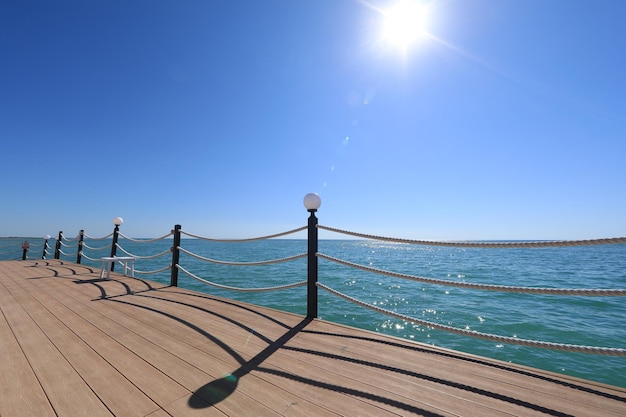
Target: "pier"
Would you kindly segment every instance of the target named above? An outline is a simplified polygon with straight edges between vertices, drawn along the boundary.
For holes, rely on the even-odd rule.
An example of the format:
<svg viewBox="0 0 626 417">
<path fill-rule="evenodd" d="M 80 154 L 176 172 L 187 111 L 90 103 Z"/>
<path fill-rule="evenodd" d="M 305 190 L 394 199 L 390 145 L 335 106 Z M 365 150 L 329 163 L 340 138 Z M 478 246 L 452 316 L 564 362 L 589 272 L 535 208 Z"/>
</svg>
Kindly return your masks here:
<svg viewBox="0 0 626 417">
<path fill-rule="evenodd" d="M 626 389 L 404 340 L 316 319 L 247 304 L 110 272 L 110 280 L 100 279 L 98 268 L 57 259 L 0 261 L 0 413 L 3 417 L 24 416 L 281 416 L 386 416 L 409 415 L 440 416 L 626 416 Z"/>
</svg>

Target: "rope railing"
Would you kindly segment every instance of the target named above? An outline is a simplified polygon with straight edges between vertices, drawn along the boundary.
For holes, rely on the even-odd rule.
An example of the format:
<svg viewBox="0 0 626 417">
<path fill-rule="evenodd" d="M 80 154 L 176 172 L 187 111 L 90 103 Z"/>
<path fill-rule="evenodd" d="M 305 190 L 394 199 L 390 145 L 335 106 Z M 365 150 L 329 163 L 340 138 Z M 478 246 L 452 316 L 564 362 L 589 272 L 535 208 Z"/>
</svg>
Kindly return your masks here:
<svg viewBox="0 0 626 417">
<path fill-rule="evenodd" d="M 98 251 L 108 249 L 110 249 L 110 245 L 105 246 L 101 247 L 92 247 L 83 242 L 83 247 L 89 249 L 93 251 Z"/>
<path fill-rule="evenodd" d="M 0 246 L 0 249 L 10 247 L 14 247 L 19 245 L 20 243 L 17 242 L 17 240 L 14 242 L 6 245 Z"/>
<path fill-rule="evenodd" d="M 180 251 L 193 257 L 200 260 L 217 264 L 233 266 L 256 266 L 272 264 L 281 263 L 290 261 L 306 257 L 307 255 L 306 253 L 283 258 L 271 260 L 251 262 L 237 262 L 225 261 L 217 260 L 205 257 L 199 255 L 189 251 L 181 247 L 177 247 Z"/>
<path fill-rule="evenodd" d="M 321 288 L 328 292 L 345 300 L 365 308 L 396 318 L 415 324 L 466 336 L 504 343 L 511 344 L 565 351 L 607 355 L 612 356 L 626 356 L 626 349 L 587 346 L 540 341 L 495 335 L 491 334 L 468 330 L 440 324 L 412 317 L 375 306 L 369 304 L 335 290 L 321 283 L 316 283 L 317 287 Z"/>
<path fill-rule="evenodd" d="M 555 247 L 578 246 L 597 245 L 626 243 L 626 237 L 579 240 L 547 241 L 515 242 L 465 242 L 416 240 L 395 238 L 365 234 L 319 225 L 319 229 L 361 238 L 397 243 L 413 244 L 429 246 L 442 246 L 453 247 L 476 248 L 534 248 Z"/>
<path fill-rule="evenodd" d="M 171 269 L 171 265 L 168 265 L 164 267 L 156 270 L 148 271 L 143 271 L 135 269 L 134 272 L 135 274 L 146 275 L 150 275 L 159 273 L 164 272 Z"/>
<path fill-rule="evenodd" d="M 178 224 L 168 234 L 152 239 L 142 239 L 132 238 L 119 232 L 121 219 L 115 218 L 115 232 L 100 238 L 91 237 L 82 231 L 77 239 L 65 239 L 59 231 L 55 255 L 73 256 L 60 250 L 70 247 L 69 243 L 78 240 L 78 264 L 81 256 L 95 263 L 101 259 L 87 257 L 82 249 L 96 251 L 111 248 L 111 257 L 116 256 L 116 250 L 138 260 L 150 260 L 171 254 L 171 261 L 164 267 L 150 271 L 133 270 L 138 275 L 158 274 L 169 270 L 171 275 L 170 281 L 172 286 L 177 286 L 179 270 L 198 282 L 225 290 L 244 292 L 266 292 L 307 286 L 307 317 L 316 319 L 318 308 L 318 288 L 362 307 L 418 325 L 472 337 L 505 343 L 559 350 L 619 356 L 626 356 L 626 349 L 595 347 L 555 343 L 501 336 L 453 327 L 415 318 L 366 303 L 318 282 L 318 263 L 320 259 L 363 271 L 421 283 L 461 288 L 516 293 L 574 296 L 626 296 L 626 289 L 549 288 L 497 285 L 431 278 L 379 269 L 329 256 L 318 251 L 318 230 L 342 234 L 357 238 L 404 244 L 466 248 L 541 248 L 620 244 L 626 243 L 626 237 L 580 240 L 524 241 L 443 241 L 403 239 L 359 233 L 318 224 L 315 214 L 320 204 L 309 207 L 305 197 L 305 205 L 310 213 L 308 225 L 283 232 L 264 236 L 236 239 L 211 238 L 184 231 Z M 287 262 L 307 258 L 307 280 L 278 286 L 255 288 L 245 288 L 220 284 L 198 276 L 179 264 L 181 253 L 199 261 L 228 266 L 262 266 Z M 208 242 L 235 243 L 254 242 L 287 236 L 308 230 L 308 252 L 276 259 L 256 261 L 230 261 L 215 259 L 195 253 L 182 247 L 181 236 Z M 137 255 L 118 244 L 118 237 L 137 244 L 152 243 L 166 239 L 173 235 L 173 243 L 167 250 L 153 255 Z M 111 246 L 90 247 L 83 240 L 104 240 L 112 237 Z M 112 272 L 115 263 L 110 263 Z M 43 257 L 48 253 L 44 248 Z M 191 259 L 184 257 L 187 262 Z"/>
<path fill-rule="evenodd" d="M 184 268 L 179 265 L 175 265 L 177 269 L 183 272 L 190 277 L 211 286 L 222 289 L 235 291 L 246 292 L 264 292 L 288 289 L 306 285 L 308 281 L 302 281 L 290 284 L 283 285 L 279 286 L 258 288 L 245 288 L 229 286 L 224 285 L 215 283 L 202 278 L 188 271 Z"/>
<path fill-rule="evenodd" d="M 83 252 L 81 251 L 80 253 L 81 257 L 85 258 L 85 259 L 95 262 L 101 261 L 99 259 L 93 258 L 90 257 Z"/>
<path fill-rule="evenodd" d="M 102 237 L 98 237 L 98 238 L 90 236 L 85 233 L 84 232 L 84 237 L 89 239 L 92 240 L 104 240 L 112 237 L 113 235 L 113 233 L 111 233 L 107 235 Z"/>
<path fill-rule="evenodd" d="M 72 257 L 77 255 L 77 252 L 70 253 L 66 253 L 61 250 L 59 252 L 63 255 L 68 257 Z"/>
<path fill-rule="evenodd" d="M 197 235 L 189 233 L 185 231 L 181 230 L 180 233 L 193 238 L 209 241 L 216 242 L 248 242 L 268 239 L 280 237 L 296 233 L 307 229 L 307 225 L 299 228 L 276 234 L 258 237 L 239 239 L 222 239 L 210 238 Z"/>
<path fill-rule="evenodd" d="M 150 259 L 154 259 L 163 256 L 167 254 L 171 254 L 172 249 L 170 248 L 160 253 L 152 255 L 142 256 L 130 253 L 121 246 L 122 245 L 116 244 L 116 247 L 128 256 L 131 256 L 137 259 L 144 259 L 142 260 Z"/>
<path fill-rule="evenodd" d="M 168 238 L 168 237 L 173 235 L 173 231 L 170 231 L 170 232 L 160 237 L 151 239 L 139 239 L 131 238 L 125 235 L 120 232 L 119 235 L 121 237 L 132 242 L 139 243 L 150 243 L 162 240 Z"/>
<path fill-rule="evenodd" d="M 397 278 L 420 282 L 431 284 L 463 288 L 504 292 L 532 294 L 564 295 L 581 296 L 626 296 L 626 289 L 585 289 L 563 288 L 549 288 L 527 287 L 495 285 L 461 282 L 457 282 L 417 276 L 394 272 L 379 269 L 354 263 L 329 256 L 321 253 L 317 253 L 318 258 L 324 259 L 346 266 L 373 273 L 380 274 Z"/>
</svg>

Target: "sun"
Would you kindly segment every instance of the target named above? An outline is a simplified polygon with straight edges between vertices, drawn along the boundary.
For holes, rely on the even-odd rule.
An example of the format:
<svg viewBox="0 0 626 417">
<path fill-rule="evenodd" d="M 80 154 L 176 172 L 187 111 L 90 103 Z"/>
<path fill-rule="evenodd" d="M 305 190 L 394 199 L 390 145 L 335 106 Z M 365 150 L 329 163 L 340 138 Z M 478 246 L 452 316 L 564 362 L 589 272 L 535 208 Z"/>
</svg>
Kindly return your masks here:
<svg viewBox="0 0 626 417">
<path fill-rule="evenodd" d="M 403 50 L 405 50 L 420 39 L 425 33 L 427 18 L 427 8 L 416 1 L 411 1 L 407 0 L 397 4 L 388 10 L 383 12 L 384 17 L 382 33 L 382 39 L 388 43 Z"/>
</svg>

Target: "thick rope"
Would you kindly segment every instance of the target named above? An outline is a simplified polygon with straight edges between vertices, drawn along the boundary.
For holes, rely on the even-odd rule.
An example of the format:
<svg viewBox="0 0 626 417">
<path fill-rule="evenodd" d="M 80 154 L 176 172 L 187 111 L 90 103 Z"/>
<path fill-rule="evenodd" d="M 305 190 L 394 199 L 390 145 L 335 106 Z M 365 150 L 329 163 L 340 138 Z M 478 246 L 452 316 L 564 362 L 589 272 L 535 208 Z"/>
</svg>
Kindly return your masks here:
<svg viewBox="0 0 626 417">
<path fill-rule="evenodd" d="M 152 271 L 141 271 L 136 269 L 134 270 L 135 274 L 146 275 L 154 274 L 166 271 L 167 270 L 171 269 L 171 265 L 168 265 L 160 269 Z"/>
<path fill-rule="evenodd" d="M 66 244 L 62 241 L 64 240 L 60 241 L 60 245 L 67 248 L 72 247 L 75 245 Z"/>
<path fill-rule="evenodd" d="M 131 238 L 119 232 L 119 236 L 127 240 L 138 243 L 149 243 L 159 241 L 164 239 L 174 234 L 171 230 L 169 233 L 160 237 L 151 239 L 137 239 Z"/>
<path fill-rule="evenodd" d="M 20 245 L 22 243 L 18 243 L 17 239 L 16 241 L 10 244 L 5 245 L 1 246 L 0 247 L 0 248 L 13 247 Z"/>
<path fill-rule="evenodd" d="M 417 244 L 431 246 L 466 247 L 475 248 L 530 248 L 553 247 L 575 246 L 626 243 L 626 237 L 596 239 L 586 240 L 556 241 L 513 242 L 455 242 L 437 241 L 417 240 L 403 239 L 363 234 L 325 226 L 319 225 L 317 227 L 320 229 L 362 238 L 398 243 Z"/>
<path fill-rule="evenodd" d="M 97 238 L 95 237 L 90 236 L 85 233 L 83 234 L 85 238 L 93 240 L 103 240 L 109 238 L 113 236 L 113 232 L 105 236 Z"/>
<path fill-rule="evenodd" d="M 93 247 L 91 247 L 85 243 L 83 241 L 83 247 L 91 250 L 96 251 L 107 249 L 111 248 L 110 247 L 109 245 L 102 247 L 97 248 Z"/>
<path fill-rule="evenodd" d="M 81 251 L 80 253 L 81 257 L 82 257 L 91 261 L 98 262 L 102 260 L 96 258 L 92 258 L 86 255 L 85 254 L 85 253 Z"/>
<path fill-rule="evenodd" d="M 59 250 L 60 254 L 64 255 L 65 256 L 72 257 L 77 255 L 77 252 L 71 253 L 66 253 L 61 250 Z"/>
<path fill-rule="evenodd" d="M 324 259 L 346 266 L 369 272 L 385 275 L 393 277 L 431 284 L 463 288 L 494 291 L 518 293 L 535 294 L 564 295 L 587 296 L 626 296 L 626 289 L 589 289 L 555 288 L 521 287 L 457 282 L 416 276 L 388 271 L 361 265 L 346 261 L 319 253 L 316 253 L 317 257 Z"/>
<path fill-rule="evenodd" d="M 204 240 L 216 242 L 246 242 L 269 239 L 283 236 L 299 232 L 307 229 L 307 225 L 302 227 L 281 233 L 265 236 L 252 238 L 240 239 L 219 239 L 204 237 L 192 234 L 181 230 L 181 234 L 183 234 L 190 237 L 199 239 Z"/>
<path fill-rule="evenodd" d="M 197 259 L 217 264 L 235 266 L 255 266 L 286 262 L 291 261 L 297 259 L 306 257 L 308 255 L 306 253 L 284 258 L 279 259 L 262 261 L 252 262 L 233 262 L 216 260 L 200 256 L 185 249 L 181 247 L 177 247 L 180 251 L 189 255 Z"/>
<path fill-rule="evenodd" d="M 73 238 L 67 238 L 63 235 L 62 234 L 62 239 L 61 239 L 62 241 L 73 242 L 78 240 L 78 236 Z"/>
<path fill-rule="evenodd" d="M 343 299 L 374 311 L 381 313 L 415 324 L 466 336 L 484 339 L 503 343 L 512 344 L 556 350 L 615 356 L 626 356 L 626 349 L 586 346 L 539 341 L 509 337 L 495 335 L 462 329 L 457 328 L 411 317 L 368 304 L 359 300 L 337 291 L 320 283 L 316 283 L 317 286 Z"/>
<path fill-rule="evenodd" d="M 136 255 L 131 253 L 127 251 L 121 246 L 118 244 L 116 244 L 116 247 L 122 251 L 125 255 L 131 256 L 137 259 L 152 259 L 160 257 L 165 255 L 171 253 L 172 249 L 170 248 L 165 251 L 162 252 L 154 255 L 142 256 Z"/>
<path fill-rule="evenodd" d="M 244 292 L 264 292 L 271 291 L 288 289 L 306 285 L 308 281 L 302 281 L 290 284 L 280 286 L 259 288 L 244 288 L 228 286 L 223 285 L 212 282 L 199 277 L 189 272 L 179 265 L 176 265 L 177 268 L 192 278 L 209 285 L 219 288 L 229 290 Z"/>
</svg>

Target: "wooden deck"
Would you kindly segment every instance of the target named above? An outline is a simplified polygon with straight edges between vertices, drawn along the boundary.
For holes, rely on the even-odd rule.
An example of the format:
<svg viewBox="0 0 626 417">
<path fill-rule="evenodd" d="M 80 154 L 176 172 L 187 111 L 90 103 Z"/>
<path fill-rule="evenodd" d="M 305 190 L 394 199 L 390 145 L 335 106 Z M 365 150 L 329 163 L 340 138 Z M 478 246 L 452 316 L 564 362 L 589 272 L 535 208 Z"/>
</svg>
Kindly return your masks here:
<svg viewBox="0 0 626 417">
<path fill-rule="evenodd" d="M 98 270 L 72 263 L 55 261 L 0 261 L 0 413 L 1 417 L 26 416 L 271 416 L 381 416 L 414 415 L 437 416 L 540 416 L 626 416 L 626 390 L 615 387 L 425 345 L 318 320 L 306 321 L 300 316 L 113 274 L 111 282 L 98 279 Z"/>
</svg>

